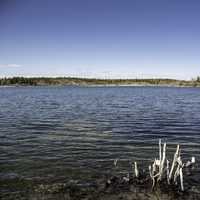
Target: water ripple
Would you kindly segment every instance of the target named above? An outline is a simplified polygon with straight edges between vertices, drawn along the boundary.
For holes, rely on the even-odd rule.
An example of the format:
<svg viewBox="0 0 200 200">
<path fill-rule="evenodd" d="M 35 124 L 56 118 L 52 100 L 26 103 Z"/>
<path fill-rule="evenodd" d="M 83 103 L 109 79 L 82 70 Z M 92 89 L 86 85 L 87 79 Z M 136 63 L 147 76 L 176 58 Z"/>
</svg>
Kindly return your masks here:
<svg viewBox="0 0 200 200">
<path fill-rule="evenodd" d="M 126 171 L 130 161 L 136 160 L 140 163 L 145 164 L 153 159 L 157 154 L 157 142 L 159 137 L 168 142 L 167 150 L 171 156 L 175 149 L 175 144 L 180 143 L 183 147 L 183 155 L 187 158 L 194 154 L 199 160 L 200 156 L 199 148 L 200 150 L 200 90 L 193 88 L 162 88 L 140 87 L 87 87 L 35 87 L 31 88 L 20 87 L 16 88 L 0 88 L 0 172 L 0 178 L 20 176 L 33 179 L 40 177 L 40 179 L 71 177 L 75 177 L 84 178 L 83 173 L 91 173 L 102 174 L 106 172 L 112 171 L 113 158 L 120 158 L 120 171 Z"/>
</svg>

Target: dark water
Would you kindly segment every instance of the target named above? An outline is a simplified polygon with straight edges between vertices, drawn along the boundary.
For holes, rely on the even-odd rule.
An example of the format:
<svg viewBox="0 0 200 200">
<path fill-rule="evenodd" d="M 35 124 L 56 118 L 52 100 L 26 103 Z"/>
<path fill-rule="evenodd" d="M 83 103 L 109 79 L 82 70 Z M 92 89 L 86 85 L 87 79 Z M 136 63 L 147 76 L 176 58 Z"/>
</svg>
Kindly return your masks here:
<svg viewBox="0 0 200 200">
<path fill-rule="evenodd" d="M 14 88 L 0 88 L 0 179 L 5 180 L 14 177 L 19 177 L 30 180 L 48 181 L 74 179 L 91 179 L 113 171 L 113 160 L 119 158 L 119 166 L 120 172 L 125 173 L 129 170 L 129 161 L 137 160 L 140 166 L 146 166 L 158 155 L 157 150 L 158 139 L 161 138 L 168 143 L 167 149 L 168 155 L 171 156 L 175 149 L 177 143 L 180 143 L 182 149 L 182 157 L 187 159 L 194 155 L 199 161 L 200 157 L 200 89 L 196 88 L 175 88 L 153 87 L 18 87 Z"/>
</svg>

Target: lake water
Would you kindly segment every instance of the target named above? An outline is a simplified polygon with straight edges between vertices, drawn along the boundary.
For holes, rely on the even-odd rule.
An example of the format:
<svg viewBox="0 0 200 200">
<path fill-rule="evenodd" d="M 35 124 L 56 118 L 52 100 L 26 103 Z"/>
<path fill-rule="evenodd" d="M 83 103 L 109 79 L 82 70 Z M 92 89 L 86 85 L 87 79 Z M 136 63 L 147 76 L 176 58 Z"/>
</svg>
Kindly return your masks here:
<svg viewBox="0 0 200 200">
<path fill-rule="evenodd" d="M 0 88 L 0 180 L 6 180 L 18 177 L 29 180 L 44 182 L 63 181 L 74 179 L 79 179 L 90 180 L 113 172 L 113 160 L 119 158 L 119 168 L 117 173 L 127 173 L 130 169 L 130 161 L 138 161 L 139 166 L 145 168 L 158 154 L 158 139 L 160 138 L 167 143 L 167 155 L 172 156 L 178 142 L 181 146 L 183 159 L 187 159 L 192 156 L 196 156 L 197 162 L 200 158 L 200 88 L 138 87 L 69 87 L 20 87 Z"/>
</svg>

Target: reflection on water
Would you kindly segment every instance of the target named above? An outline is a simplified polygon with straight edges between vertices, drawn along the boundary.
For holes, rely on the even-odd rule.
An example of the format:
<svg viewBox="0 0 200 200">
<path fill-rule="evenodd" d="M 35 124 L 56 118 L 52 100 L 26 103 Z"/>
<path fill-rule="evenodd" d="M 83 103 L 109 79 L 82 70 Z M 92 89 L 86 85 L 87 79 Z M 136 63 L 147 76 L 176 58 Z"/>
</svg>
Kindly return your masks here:
<svg viewBox="0 0 200 200">
<path fill-rule="evenodd" d="M 148 162 L 156 156 L 158 139 L 159 138 L 166 140 L 169 145 L 167 150 L 171 156 L 177 143 L 180 143 L 183 149 L 182 153 L 185 158 L 196 156 L 197 161 L 200 157 L 200 89 L 188 88 L 123 87 L 21 87 L 14 88 L 0 88 L 0 179 L 9 179 L 16 176 L 34 180 L 66 180 L 67 178 L 88 179 L 108 173 L 112 170 L 113 159 L 120 158 L 119 167 L 121 172 L 128 170 L 129 160 L 138 160 L 139 164 L 147 165 Z"/>
</svg>

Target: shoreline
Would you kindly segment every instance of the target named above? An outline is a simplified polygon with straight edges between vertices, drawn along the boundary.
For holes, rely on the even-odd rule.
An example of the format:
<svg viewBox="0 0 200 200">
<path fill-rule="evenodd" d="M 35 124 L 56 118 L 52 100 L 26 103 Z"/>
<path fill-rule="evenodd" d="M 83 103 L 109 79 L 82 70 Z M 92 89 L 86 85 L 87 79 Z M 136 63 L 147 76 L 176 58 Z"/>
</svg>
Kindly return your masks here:
<svg viewBox="0 0 200 200">
<path fill-rule="evenodd" d="M 7 78 L 0 78 L 0 87 L 4 87 L 37 86 L 75 86 L 96 87 L 200 87 L 200 81 L 199 79 L 193 80 L 181 80 L 162 78 L 136 79 L 138 78 L 132 79 L 103 79 L 89 78 L 67 77 L 9 77 Z"/>
<path fill-rule="evenodd" d="M 53 84 L 35 85 L 24 85 L 20 84 L 22 85 L 0 85 L 0 88 L 9 88 L 26 87 L 69 87 L 67 86 L 72 87 L 159 87 L 176 88 L 200 88 L 200 85 L 181 85 L 163 84 Z"/>
</svg>

